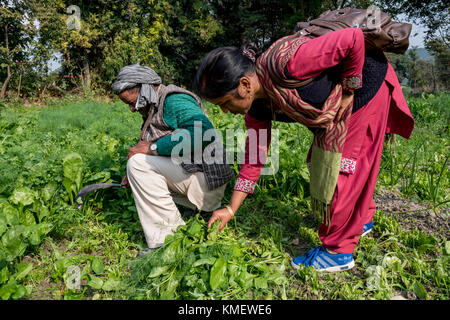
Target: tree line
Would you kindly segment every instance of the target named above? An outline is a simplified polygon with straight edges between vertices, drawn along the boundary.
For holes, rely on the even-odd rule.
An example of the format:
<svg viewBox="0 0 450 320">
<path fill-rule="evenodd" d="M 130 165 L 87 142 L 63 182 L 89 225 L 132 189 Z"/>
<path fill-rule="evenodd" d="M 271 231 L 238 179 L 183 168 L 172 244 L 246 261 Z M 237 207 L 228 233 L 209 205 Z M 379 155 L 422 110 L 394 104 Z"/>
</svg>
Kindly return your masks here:
<svg viewBox="0 0 450 320">
<path fill-rule="evenodd" d="M 49 95 L 56 96 L 75 91 L 92 91 L 109 95 L 112 82 L 122 66 L 137 63 L 150 66 L 162 76 L 164 83 L 172 83 L 190 88 L 195 71 L 204 55 L 215 47 L 232 45 L 239 46 L 249 43 L 263 50 L 278 38 L 291 33 L 298 21 L 306 21 L 316 17 L 325 10 L 352 7 L 366 8 L 373 4 L 395 17 L 401 13 L 412 19 L 417 19 L 428 27 L 426 47 L 433 57 L 430 61 L 419 60 L 415 50 L 411 50 L 405 55 L 389 55 L 390 60 L 402 80 L 415 91 L 449 90 L 449 60 L 448 7 L 445 1 L 436 1 L 425 7 L 421 1 L 405 0 L 372 1 L 368 0 L 311 0 L 307 1 L 275 0 L 100 0 L 85 1 L 65 0 L 0 0 L 0 99 L 28 98 L 41 99 Z M 51 64 L 56 56 L 59 60 L 60 68 L 51 71 Z"/>
</svg>

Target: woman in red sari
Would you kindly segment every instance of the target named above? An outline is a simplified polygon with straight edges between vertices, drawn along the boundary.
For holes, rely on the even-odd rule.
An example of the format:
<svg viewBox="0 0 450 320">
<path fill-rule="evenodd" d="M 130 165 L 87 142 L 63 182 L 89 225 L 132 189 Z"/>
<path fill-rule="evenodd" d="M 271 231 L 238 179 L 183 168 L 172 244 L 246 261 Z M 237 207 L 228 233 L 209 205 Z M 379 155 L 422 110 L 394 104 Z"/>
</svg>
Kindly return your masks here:
<svg viewBox="0 0 450 320">
<path fill-rule="evenodd" d="M 322 245 L 309 251 L 305 255 L 293 258 L 292 264 L 295 268 L 312 266 L 320 271 L 342 271 L 354 267 L 353 252 L 360 237 L 371 230 L 375 206 L 373 195 L 380 164 L 385 133 L 395 133 L 409 139 L 414 126 L 414 121 L 404 98 L 395 72 L 382 52 L 365 52 L 364 36 L 359 28 L 349 28 L 332 32 L 317 38 L 290 36 L 278 40 L 256 60 L 251 50 L 228 47 L 219 48 L 212 51 L 204 58 L 197 72 L 194 85 L 198 94 L 227 112 L 244 115 L 247 129 L 270 131 L 272 121 L 283 121 L 298 122 L 308 127 L 314 134 L 314 141 L 306 158 L 311 176 L 311 194 L 313 210 L 323 213 L 324 219 L 318 230 Z M 229 205 L 224 208 L 214 211 L 208 225 L 220 220 L 222 229 L 238 210 L 247 195 L 253 192 L 266 159 L 270 138 L 268 133 L 267 141 L 251 136 L 247 137 L 245 162 L 241 167 Z M 249 139 L 257 139 L 258 150 L 264 149 L 265 153 L 254 165 L 249 162 Z M 299 81 L 313 79 L 305 85 L 299 86 Z"/>
</svg>

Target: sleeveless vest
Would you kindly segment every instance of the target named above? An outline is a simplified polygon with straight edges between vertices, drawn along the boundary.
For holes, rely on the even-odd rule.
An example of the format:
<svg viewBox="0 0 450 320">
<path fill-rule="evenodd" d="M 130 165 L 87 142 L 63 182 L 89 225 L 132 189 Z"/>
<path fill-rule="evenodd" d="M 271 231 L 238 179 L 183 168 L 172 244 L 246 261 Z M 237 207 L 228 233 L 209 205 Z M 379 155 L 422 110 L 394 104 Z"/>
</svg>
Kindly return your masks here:
<svg viewBox="0 0 450 320">
<path fill-rule="evenodd" d="M 148 117 L 144 119 L 140 139 L 148 142 L 157 140 L 165 136 L 172 134 L 174 130 L 166 124 L 163 117 L 164 113 L 164 103 L 167 96 L 175 93 L 186 94 L 194 98 L 202 111 L 209 120 L 209 118 L 205 110 L 199 97 L 187 90 L 171 84 L 167 86 L 160 84 L 157 91 L 158 97 L 158 101 L 155 106 L 151 106 Z M 203 161 L 200 165 L 193 162 L 193 157 L 191 163 L 181 163 L 182 168 L 189 173 L 194 173 L 200 171 L 204 173 L 206 181 L 210 190 L 214 189 L 221 186 L 226 183 L 234 177 L 234 172 L 226 162 L 226 153 L 221 142 L 216 140 L 211 143 L 214 144 L 214 150 L 223 150 L 223 156 L 220 160 L 220 163 L 216 163 L 208 164 Z"/>
</svg>

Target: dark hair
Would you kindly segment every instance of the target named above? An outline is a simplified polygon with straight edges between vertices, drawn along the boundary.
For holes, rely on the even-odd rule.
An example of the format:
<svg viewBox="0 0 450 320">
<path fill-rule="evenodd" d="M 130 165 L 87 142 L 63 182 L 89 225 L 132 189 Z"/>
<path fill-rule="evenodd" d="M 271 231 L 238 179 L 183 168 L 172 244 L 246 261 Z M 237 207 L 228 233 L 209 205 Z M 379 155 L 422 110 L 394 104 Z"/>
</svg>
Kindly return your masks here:
<svg viewBox="0 0 450 320">
<path fill-rule="evenodd" d="M 209 99 L 214 99 L 223 96 L 238 87 L 240 79 L 246 74 L 256 71 L 254 60 L 254 56 L 249 56 L 248 52 L 255 55 L 255 51 L 251 47 L 246 47 L 247 53 L 245 55 L 243 49 L 235 47 L 221 47 L 215 49 L 208 53 L 202 61 L 198 69 L 195 77 L 193 86 L 196 93 L 200 96 Z"/>
</svg>

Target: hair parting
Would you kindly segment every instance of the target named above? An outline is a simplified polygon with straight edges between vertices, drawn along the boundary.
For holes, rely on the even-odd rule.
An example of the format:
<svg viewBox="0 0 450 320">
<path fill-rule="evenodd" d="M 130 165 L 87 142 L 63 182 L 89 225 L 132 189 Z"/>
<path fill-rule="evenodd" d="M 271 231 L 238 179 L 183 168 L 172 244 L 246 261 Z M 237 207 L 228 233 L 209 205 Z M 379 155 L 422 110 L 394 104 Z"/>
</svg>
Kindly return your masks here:
<svg viewBox="0 0 450 320">
<path fill-rule="evenodd" d="M 207 99 L 213 99 L 221 97 L 237 88 L 242 77 L 247 74 L 255 72 L 256 69 L 255 64 L 257 57 L 255 48 L 248 45 L 242 48 L 234 47 L 220 47 L 213 50 L 206 55 L 202 61 L 197 71 L 194 81 L 194 90 L 198 95 Z"/>
</svg>

